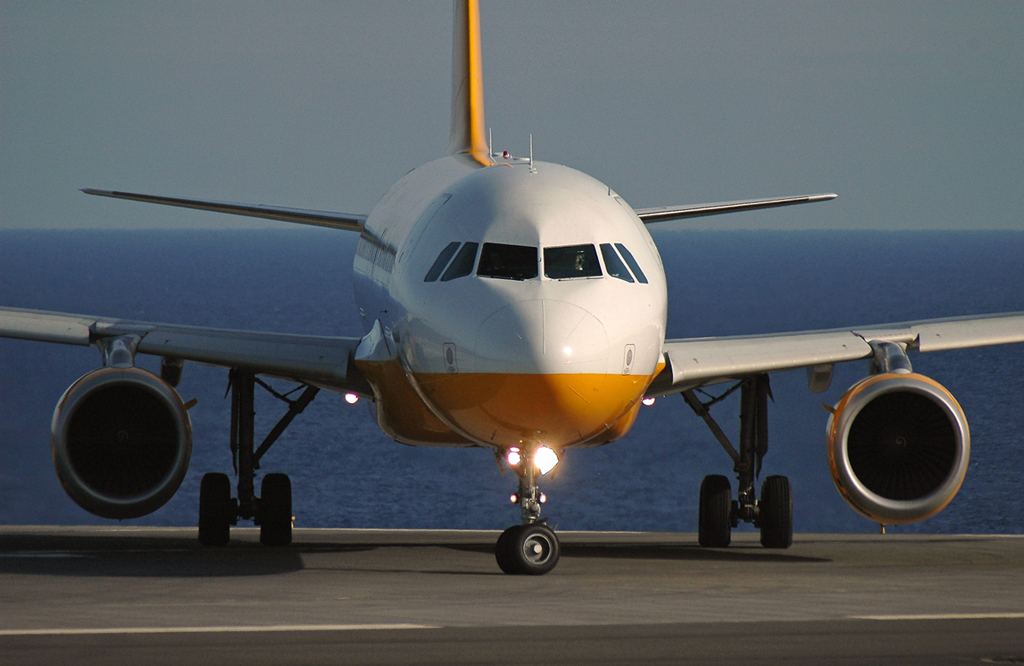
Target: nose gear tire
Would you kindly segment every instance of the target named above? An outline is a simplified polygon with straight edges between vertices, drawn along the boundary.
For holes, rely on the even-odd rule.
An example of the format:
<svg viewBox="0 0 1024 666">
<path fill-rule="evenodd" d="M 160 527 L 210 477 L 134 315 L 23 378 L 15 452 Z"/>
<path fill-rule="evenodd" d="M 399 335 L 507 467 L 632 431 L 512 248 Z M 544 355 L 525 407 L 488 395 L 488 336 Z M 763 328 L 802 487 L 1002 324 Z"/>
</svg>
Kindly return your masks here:
<svg viewBox="0 0 1024 666">
<path fill-rule="evenodd" d="M 505 530 L 499 538 L 495 550 L 496 560 L 502 571 L 508 574 L 543 575 L 552 570 L 557 563 L 560 555 L 560 547 L 558 539 L 553 530 L 541 523 L 534 523 L 515 526 Z"/>
</svg>

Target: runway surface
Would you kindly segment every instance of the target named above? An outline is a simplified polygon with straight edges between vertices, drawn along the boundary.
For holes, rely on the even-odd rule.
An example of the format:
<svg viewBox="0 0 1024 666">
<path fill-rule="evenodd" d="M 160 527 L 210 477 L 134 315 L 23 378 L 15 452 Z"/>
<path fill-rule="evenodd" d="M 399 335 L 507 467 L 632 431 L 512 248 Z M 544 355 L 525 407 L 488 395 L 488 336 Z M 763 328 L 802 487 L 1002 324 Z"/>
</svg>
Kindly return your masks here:
<svg viewBox="0 0 1024 666">
<path fill-rule="evenodd" d="M 557 568 L 545 577 L 505 576 L 492 557 L 497 532 L 457 531 L 296 530 L 293 546 L 276 550 L 259 546 L 257 529 L 233 529 L 229 547 L 200 549 L 193 530 L 173 528 L 73 528 L 1 527 L 0 532 L 0 664 L 164 664 L 244 664 L 723 663 L 856 663 L 903 664 L 1024 663 L 1024 536 L 920 536 L 798 535 L 791 550 L 772 551 L 761 548 L 754 533 L 736 534 L 729 549 L 700 549 L 693 534 L 560 532 L 564 552 Z"/>
</svg>

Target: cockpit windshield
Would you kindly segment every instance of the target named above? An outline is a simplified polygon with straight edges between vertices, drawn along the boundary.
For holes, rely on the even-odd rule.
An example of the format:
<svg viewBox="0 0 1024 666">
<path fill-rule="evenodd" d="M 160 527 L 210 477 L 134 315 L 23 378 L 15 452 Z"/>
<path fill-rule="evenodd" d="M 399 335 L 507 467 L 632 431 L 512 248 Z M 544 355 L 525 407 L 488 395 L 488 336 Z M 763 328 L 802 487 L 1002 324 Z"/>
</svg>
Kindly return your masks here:
<svg viewBox="0 0 1024 666">
<path fill-rule="evenodd" d="M 538 274 L 538 252 L 536 247 L 491 243 L 484 243 L 477 271 L 478 276 L 502 279 L 523 280 L 535 278 Z"/>
<path fill-rule="evenodd" d="M 469 275 L 472 271 L 476 256 L 478 244 L 474 242 L 468 242 L 463 246 L 441 278 L 442 283 L 455 279 Z"/>
<path fill-rule="evenodd" d="M 604 261 L 606 269 L 609 275 L 632 284 L 634 279 L 623 262 L 609 243 L 604 243 L 600 245 L 602 257 Z"/>
<path fill-rule="evenodd" d="M 598 260 L 596 248 L 592 245 L 568 246 L 544 248 L 544 273 L 546 277 L 559 280 L 564 279 L 594 277 L 601 277 L 602 271 Z"/>
</svg>

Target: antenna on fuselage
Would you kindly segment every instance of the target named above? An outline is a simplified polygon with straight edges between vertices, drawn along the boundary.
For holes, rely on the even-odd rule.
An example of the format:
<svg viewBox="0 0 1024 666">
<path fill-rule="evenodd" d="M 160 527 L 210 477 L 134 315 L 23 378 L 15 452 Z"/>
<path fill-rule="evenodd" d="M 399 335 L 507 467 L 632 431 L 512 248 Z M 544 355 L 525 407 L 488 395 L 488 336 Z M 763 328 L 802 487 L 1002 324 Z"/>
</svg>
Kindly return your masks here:
<svg viewBox="0 0 1024 666">
<path fill-rule="evenodd" d="M 536 173 L 536 168 L 534 167 L 533 152 L 533 138 L 532 133 L 529 136 L 529 165 L 531 173 Z"/>
</svg>

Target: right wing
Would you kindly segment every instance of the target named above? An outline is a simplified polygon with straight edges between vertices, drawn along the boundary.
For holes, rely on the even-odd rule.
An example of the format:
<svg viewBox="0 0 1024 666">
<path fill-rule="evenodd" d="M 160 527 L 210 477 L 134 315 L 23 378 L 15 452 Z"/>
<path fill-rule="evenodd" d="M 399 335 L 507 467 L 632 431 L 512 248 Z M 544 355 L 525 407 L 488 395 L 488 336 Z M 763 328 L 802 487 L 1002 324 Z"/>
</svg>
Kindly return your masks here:
<svg viewBox="0 0 1024 666">
<path fill-rule="evenodd" d="M 341 392 L 349 391 L 368 396 L 373 392 L 352 361 L 361 338 L 283 334 L 152 323 L 14 308 L 0 308 L 0 337 L 4 337 L 87 346 L 99 344 L 103 339 L 130 336 L 138 337 L 137 352 L 222 367 L 240 369 Z"/>
<path fill-rule="evenodd" d="M 246 204 L 168 197 L 113 191 L 99 190 L 87 188 L 80 190 L 86 194 L 216 212 L 306 224 L 311 225 L 355 231 L 361 231 L 368 216 L 362 215 L 270 206 L 262 204 Z"/>
</svg>

